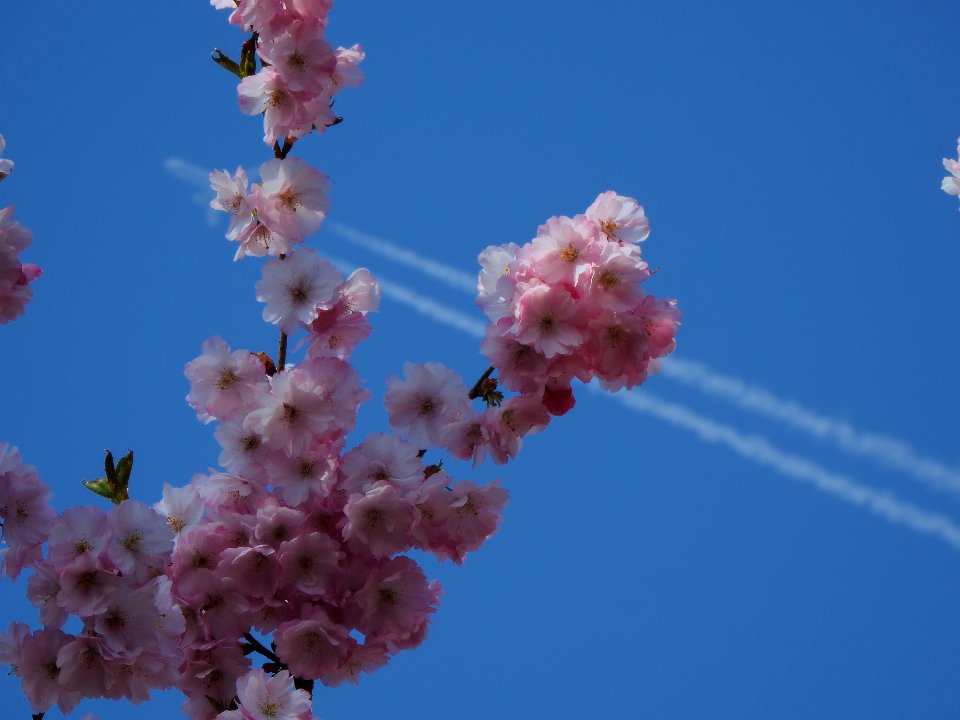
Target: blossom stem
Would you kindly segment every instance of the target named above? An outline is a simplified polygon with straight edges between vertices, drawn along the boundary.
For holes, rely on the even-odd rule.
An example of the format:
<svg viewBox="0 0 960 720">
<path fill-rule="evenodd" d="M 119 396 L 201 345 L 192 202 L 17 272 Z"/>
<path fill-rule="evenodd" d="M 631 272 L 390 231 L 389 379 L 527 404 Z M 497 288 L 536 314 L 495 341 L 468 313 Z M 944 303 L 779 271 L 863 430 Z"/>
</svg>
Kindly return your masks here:
<svg viewBox="0 0 960 720">
<path fill-rule="evenodd" d="M 483 393 L 482 387 L 484 383 L 490 376 L 493 372 L 495 368 L 491 365 L 484 372 L 472 387 L 468 394 L 468 399 L 475 399 L 481 397 Z"/>
<path fill-rule="evenodd" d="M 283 331 L 280 331 L 276 366 L 277 372 L 282 372 L 285 367 L 288 337 Z"/>
<path fill-rule="evenodd" d="M 277 655 L 257 640 L 251 633 L 248 632 L 243 635 L 244 640 L 256 651 L 271 661 L 285 666 Z"/>
</svg>

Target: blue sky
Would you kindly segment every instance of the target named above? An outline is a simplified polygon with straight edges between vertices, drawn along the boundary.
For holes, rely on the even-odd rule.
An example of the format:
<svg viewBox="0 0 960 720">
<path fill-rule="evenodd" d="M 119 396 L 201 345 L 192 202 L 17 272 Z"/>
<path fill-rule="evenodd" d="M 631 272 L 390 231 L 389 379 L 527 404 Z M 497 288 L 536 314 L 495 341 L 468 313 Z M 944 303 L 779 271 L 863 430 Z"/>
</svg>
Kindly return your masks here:
<svg viewBox="0 0 960 720">
<path fill-rule="evenodd" d="M 811 415 L 905 443 L 949 478 L 960 474 L 957 279 L 960 221 L 956 200 L 940 193 L 941 157 L 952 155 L 960 126 L 955 70 L 956 5 L 949 2 L 762 3 L 494 0 L 475 7 L 437 0 L 397 3 L 358 1 L 336 5 L 329 32 L 333 43 L 365 45 L 368 83 L 337 99 L 344 124 L 295 150 L 332 177 L 332 220 L 469 274 L 486 244 L 527 241 L 549 215 L 578 213 L 606 188 L 639 198 L 652 222 L 644 254 L 661 271 L 649 284 L 655 294 L 677 297 L 685 313 L 676 357 L 765 390 Z M 427 642 L 353 688 L 318 691 L 315 712 L 324 719 L 369 717 L 942 718 L 959 712 L 960 554 L 946 541 L 814 488 L 815 478 L 836 477 L 960 524 L 958 495 L 921 482 L 918 460 L 895 470 L 878 458 L 891 444 L 857 456 L 828 440 L 710 394 L 665 373 L 646 384 L 647 397 L 722 427 L 727 441 L 708 442 L 685 427 L 580 389 L 577 409 L 528 442 L 519 460 L 504 468 L 454 466 L 456 477 L 502 478 L 512 496 L 501 532 L 462 567 L 429 565 L 446 589 Z M 206 58 L 215 45 L 234 52 L 243 38 L 205 3 L 12 4 L 0 11 L 5 37 L 0 128 L 17 167 L 0 192 L 36 237 L 26 258 L 45 267 L 26 317 L 0 329 L 1 438 L 16 444 L 53 487 L 58 507 L 94 501 L 78 483 L 95 475 L 104 449 L 136 451 L 133 495 L 144 501 L 216 463 L 216 444 L 186 405 L 182 367 L 214 333 L 234 346 L 273 351 L 275 338 L 252 294 L 257 262 L 231 263 L 233 250 L 194 199 L 196 188 L 164 168 L 172 157 L 203 169 L 254 167 L 268 158 L 258 121 L 237 112 L 232 79 Z M 484 369 L 474 338 L 388 297 L 355 361 L 375 399 L 361 410 L 360 432 L 383 429 L 382 381 L 408 361 L 438 360 L 472 378 Z M 351 242 L 330 226 L 311 244 L 480 322 L 468 294 Z M 34 617 L 18 585 L 2 584 L 3 622 Z M 14 678 L 0 676 L 6 718 L 29 717 Z M 167 692 L 138 711 L 144 720 L 175 717 L 179 696 Z M 127 705 L 88 703 L 103 720 L 128 716 Z"/>
</svg>

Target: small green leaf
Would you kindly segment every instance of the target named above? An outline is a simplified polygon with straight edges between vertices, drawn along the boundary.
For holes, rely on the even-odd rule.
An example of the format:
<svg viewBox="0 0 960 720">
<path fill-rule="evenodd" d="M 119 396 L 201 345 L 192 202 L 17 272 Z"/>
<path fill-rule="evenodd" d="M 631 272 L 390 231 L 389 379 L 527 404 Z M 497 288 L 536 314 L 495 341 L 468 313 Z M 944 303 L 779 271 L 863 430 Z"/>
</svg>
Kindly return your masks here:
<svg viewBox="0 0 960 720">
<path fill-rule="evenodd" d="M 83 485 L 93 492 L 109 500 L 113 501 L 113 496 L 114 492 L 112 483 L 110 482 L 108 478 L 103 477 L 90 481 L 81 481 Z"/>
</svg>

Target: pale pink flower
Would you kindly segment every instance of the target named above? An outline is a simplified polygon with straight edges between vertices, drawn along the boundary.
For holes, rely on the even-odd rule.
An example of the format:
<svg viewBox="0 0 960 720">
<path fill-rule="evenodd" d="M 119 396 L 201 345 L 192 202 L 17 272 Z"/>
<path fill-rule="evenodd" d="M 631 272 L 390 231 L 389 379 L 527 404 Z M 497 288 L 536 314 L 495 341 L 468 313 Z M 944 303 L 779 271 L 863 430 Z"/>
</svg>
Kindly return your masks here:
<svg viewBox="0 0 960 720">
<path fill-rule="evenodd" d="M 175 534 L 179 534 L 185 530 L 195 526 L 200 522 L 204 512 L 204 508 L 198 492 L 192 485 L 176 488 L 167 483 L 163 484 L 162 500 L 153 505 L 153 509 L 158 513 L 166 517 L 166 521 Z"/>
<path fill-rule="evenodd" d="M 24 638 L 16 670 L 32 710 L 36 713 L 43 713 L 56 703 L 62 712 L 67 713 L 80 701 L 80 692 L 72 692 L 60 687 L 58 680 L 61 671 L 57 661 L 58 651 L 74 638 L 59 630 L 40 630 Z"/>
<path fill-rule="evenodd" d="M 182 598 L 187 599 L 198 595 L 208 584 L 213 573 L 220 561 L 220 554 L 229 544 L 228 535 L 216 526 L 208 524 L 187 529 L 177 536 L 176 546 L 172 556 L 171 575 L 176 593 Z"/>
<path fill-rule="evenodd" d="M 165 518 L 152 509 L 136 501 L 128 499 L 111 508 L 108 514 L 109 523 L 115 539 L 107 545 L 107 554 L 114 566 L 126 576 L 145 577 L 150 568 L 162 568 L 168 563 L 173 547 L 173 533 Z"/>
<path fill-rule="evenodd" d="M 478 465 L 486 456 L 489 433 L 480 415 L 472 412 L 457 422 L 451 423 L 447 429 L 442 446 L 452 455 L 459 459 L 472 459 L 474 466 Z"/>
<path fill-rule="evenodd" d="M 48 547 L 48 559 L 55 564 L 66 565 L 84 553 L 89 553 L 96 558 L 104 550 L 112 536 L 105 512 L 96 506 L 67 508 L 53 523 Z"/>
<path fill-rule="evenodd" d="M 404 555 L 380 562 L 378 567 L 372 570 L 366 583 L 356 596 L 356 601 L 363 612 L 358 626 L 368 639 L 382 639 L 400 648 L 409 648 L 419 643 L 423 638 L 430 614 L 434 612 L 439 596 L 439 584 L 428 582 L 422 570 L 416 562 Z"/>
<path fill-rule="evenodd" d="M 57 654 L 57 663 L 60 668 L 59 683 L 66 690 L 80 693 L 85 697 L 99 697 L 105 693 L 112 680 L 109 661 L 113 658 L 113 654 L 107 647 L 103 638 L 94 634 L 83 634 L 64 645 Z"/>
<path fill-rule="evenodd" d="M 519 300 L 516 320 L 512 330 L 515 337 L 519 342 L 531 346 L 549 359 L 559 354 L 568 354 L 580 346 L 585 340 L 578 305 L 565 289 L 545 284 L 535 284 L 525 289 Z"/>
<path fill-rule="evenodd" d="M 341 275 L 333 266 L 310 249 L 301 249 L 284 258 L 269 260 L 263 267 L 261 280 L 256 283 L 257 300 L 267 304 L 262 313 L 265 321 L 276 325 L 286 334 L 294 333 L 300 323 L 308 324 L 317 318 L 319 310 L 332 308 L 338 300 L 337 289 L 341 281 Z"/>
<path fill-rule="evenodd" d="M 216 572 L 247 597 L 261 599 L 265 601 L 271 600 L 279 586 L 280 570 L 276 551 L 268 545 L 258 545 L 251 547 L 226 548 L 221 554 L 221 559 Z"/>
<path fill-rule="evenodd" d="M 511 269 L 520 248 L 515 244 L 511 243 L 503 246 L 490 246 L 480 253 L 478 258 L 481 268 L 478 278 L 478 292 L 477 303 L 494 324 L 502 318 L 512 317 L 513 313 L 512 305 L 516 286 L 516 279 Z"/>
<path fill-rule="evenodd" d="M 0 180 L 11 172 L 15 164 L 9 159 L 0 158 Z M 4 152 L 5 146 L 5 141 L 3 135 L 0 135 L 0 153 Z"/>
<path fill-rule="evenodd" d="M 324 90 L 338 64 L 338 59 L 333 49 L 323 38 L 323 29 L 316 22 L 304 21 L 296 21 L 287 25 L 285 32 L 277 36 L 270 37 L 260 44 L 259 54 L 280 73 L 289 89 L 316 95 Z"/>
<path fill-rule="evenodd" d="M 360 644 L 348 637 L 349 647 L 345 656 L 336 670 L 326 675 L 323 680 L 325 686 L 336 687 L 345 681 L 356 685 L 359 681 L 361 672 L 369 673 L 385 665 L 389 657 L 386 646 L 382 643 L 367 642 Z"/>
<path fill-rule="evenodd" d="M 60 589 L 56 597 L 57 604 L 66 611 L 84 617 L 92 617 L 104 611 L 113 597 L 123 585 L 123 581 L 116 574 L 104 570 L 90 553 L 84 553 L 66 567 L 61 568 Z"/>
<path fill-rule="evenodd" d="M 39 609 L 40 620 L 46 628 L 58 628 L 62 626 L 68 617 L 68 613 L 57 604 L 57 597 L 60 591 L 60 568 L 48 562 L 40 562 L 33 567 L 34 572 L 27 581 L 27 599 L 35 607 Z"/>
<path fill-rule="evenodd" d="M 205 720 L 211 720 L 215 715 L 210 698 L 226 706 L 235 695 L 237 681 L 250 667 L 250 660 L 243 654 L 239 643 L 232 639 L 195 643 L 185 649 L 184 663 L 177 681 L 177 687 L 184 692 L 188 699 L 183 708 L 190 718 L 201 718 Z"/>
<path fill-rule="evenodd" d="M 252 404 L 258 393 L 267 389 L 268 384 L 263 365 L 256 356 L 245 350 L 230 351 L 229 346 L 219 337 L 213 337 L 203 342 L 202 355 L 185 365 L 184 374 L 192 385 L 186 399 L 203 423 L 208 423 L 216 419 L 225 420 Z"/>
<path fill-rule="evenodd" d="M 324 595 L 331 590 L 334 577 L 343 554 L 340 549 L 340 544 L 324 533 L 313 532 L 299 535 L 291 540 L 280 545 L 279 554 L 282 586 L 294 588 L 298 591 L 314 597 Z"/>
<path fill-rule="evenodd" d="M 942 162 L 944 167 L 951 175 L 943 178 L 941 185 L 941 189 L 948 194 L 956 196 L 960 194 L 960 162 L 945 157 Z M 958 139 L 958 157 L 960 157 L 960 139 Z"/>
<path fill-rule="evenodd" d="M 635 199 L 618 195 L 611 190 L 600 194 L 584 213 L 596 222 L 604 234 L 613 239 L 631 243 L 639 243 L 646 239 L 649 234 L 649 222 L 644 213 L 643 207 L 639 205 Z"/>
<path fill-rule="evenodd" d="M 211 188 L 217 192 L 217 196 L 209 203 L 213 209 L 222 211 L 231 215 L 230 224 L 226 235 L 228 239 L 234 240 L 238 239 L 243 230 L 253 221 L 253 208 L 248 199 L 248 180 L 246 172 L 242 167 L 238 166 L 235 174 L 231 175 L 226 171 L 214 171 L 209 174 Z"/>
<path fill-rule="evenodd" d="M 379 482 L 363 494 L 357 493 L 351 495 L 344 511 L 347 522 L 343 528 L 343 538 L 352 544 L 367 548 L 374 557 L 386 557 L 407 549 L 411 543 L 410 533 L 413 522 L 413 510 L 411 505 L 393 484 L 386 482 Z"/>
<path fill-rule="evenodd" d="M 287 665 L 294 676 L 313 679 L 322 678 L 336 670 L 346 649 L 346 633 L 339 627 L 330 621 L 323 610 L 319 608 L 311 612 L 309 610 L 302 619 L 281 624 L 275 633 L 276 653 Z"/>
<path fill-rule="evenodd" d="M 266 30 L 283 12 L 283 6 L 280 0 L 238 0 L 228 22 L 241 26 L 244 29 L 252 28 L 258 30 Z M 217 3 L 215 7 L 230 7 L 225 0 L 210 0 Z"/>
<path fill-rule="evenodd" d="M 307 354 L 307 358 L 334 357 L 347 360 L 355 347 L 370 335 L 371 325 L 363 313 L 351 311 L 345 308 L 342 300 L 330 310 L 319 310 L 316 318 L 307 328 L 309 332 Z"/>
<path fill-rule="evenodd" d="M 338 86 L 355 88 L 360 86 L 364 79 L 364 74 L 359 65 L 366 55 L 358 43 L 349 48 L 339 47 L 336 51 L 336 66 L 332 81 Z"/>
<path fill-rule="evenodd" d="M 329 200 L 327 195 L 330 185 L 327 176 L 300 158 L 293 157 L 284 159 L 273 159 L 263 164 L 260 169 L 262 181 L 259 193 L 267 205 L 272 204 L 277 213 L 288 237 L 302 237 L 316 231 L 329 208 Z"/>
<path fill-rule="evenodd" d="M 238 85 L 238 99 L 241 112 L 250 115 L 264 114 L 264 140 L 269 146 L 292 135 L 303 122 L 301 114 L 302 104 L 284 78 L 275 67 L 263 67 L 255 74 L 242 79 Z"/>
<path fill-rule="evenodd" d="M 599 231 L 595 223 L 582 216 L 576 218 L 562 217 L 552 217 L 538 229 L 538 235 L 523 251 L 524 259 L 533 266 L 538 278 L 546 283 L 554 284 L 565 283 L 574 286 L 580 273 L 587 268 L 597 253 L 594 247 L 599 237 Z"/>
<path fill-rule="evenodd" d="M 518 454 L 524 436 L 541 431 L 549 422 L 549 413 L 538 397 L 518 396 L 509 399 L 497 408 L 490 408 L 484 412 L 484 418 L 489 434 L 488 451 L 494 463 L 503 464 Z"/>
<path fill-rule="evenodd" d="M 585 282 L 590 299 L 607 309 L 622 312 L 632 309 L 644 296 L 638 284 L 650 277 L 646 262 L 642 261 L 634 250 L 636 246 L 630 245 L 623 246 L 615 242 L 608 242 L 589 272 L 589 280 Z"/>
<path fill-rule="evenodd" d="M 291 674 L 284 669 L 271 678 L 260 669 L 253 669 L 238 679 L 236 686 L 239 702 L 242 709 L 251 720 L 298 720 L 310 711 L 310 696 L 306 691 L 295 688 Z"/>
<path fill-rule="evenodd" d="M 407 362 L 404 366 L 404 381 L 394 377 L 387 378 L 388 389 L 384 398 L 391 427 L 407 435 L 411 441 L 421 447 L 442 444 L 446 427 L 451 423 L 459 420 L 467 411 L 467 390 L 459 376 L 439 363 L 416 364 Z"/>
<path fill-rule="evenodd" d="M 0 519 L 3 523 L 2 536 L 9 549 L 3 556 L 4 569 L 9 577 L 15 578 L 23 567 L 40 559 L 40 544 L 47 540 L 55 515 L 53 508 L 49 504 L 51 491 L 37 476 L 35 468 L 22 462 L 18 450 L 6 443 L 0 443 Z"/>
<path fill-rule="evenodd" d="M 334 483 L 336 478 L 336 452 L 331 455 L 332 449 L 325 445 L 319 445 L 292 457 L 278 453 L 267 468 L 267 473 L 278 497 L 288 504 L 294 506 L 302 504 L 312 497 L 321 498 Z"/>
<path fill-rule="evenodd" d="M 94 626 L 112 652 L 120 654 L 127 653 L 133 655 L 141 648 L 151 646 L 155 629 L 160 619 L 151 594 L 143 590 L 123 588 L 111 598 L 105 609 L 97 615 Z"/>
<path fill-rule="evenodd" d="M 480 347 L 481 354 L 498 370 L 498 380 L 505 388 L 524 393 L 535 392 L 544 386 L 547 378 L 548 362 L 544 355 L 531 346 L 519 342 L 510 336 L 500 334 L 500 326 L 490 325 Z"/>
<path fill-rule="evenodd" d="M 263 505 L 257 510 L 253 537 L 259 542 L 276 548 L 284 542 L 293 538 L 304 523 L 305 515 L 302 511 L 280 505 L 277 499 L 271 496 L 267 498 Z"/>
<path fill-rule="evenodd" d="M 367 436 L 360 445 L 346 453 L 343 457 L 340 466 L 343 477 L 341 488 L 348 493 L 365 492 L 379 482 L 389 482 L 405 488 L 415 487 L 423 481 L 423 464 L 415 447 L 396 436 L 383 433 L 374 433 Z"/>
</svg>

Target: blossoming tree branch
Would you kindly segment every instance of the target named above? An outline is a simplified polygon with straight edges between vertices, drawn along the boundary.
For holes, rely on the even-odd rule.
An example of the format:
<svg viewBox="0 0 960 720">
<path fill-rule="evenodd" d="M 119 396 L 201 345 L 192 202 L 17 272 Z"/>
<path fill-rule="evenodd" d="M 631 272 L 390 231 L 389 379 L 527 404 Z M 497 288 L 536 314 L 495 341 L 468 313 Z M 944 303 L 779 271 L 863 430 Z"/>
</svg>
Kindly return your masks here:
<svg viewBox="0 0 960 720">
<path fill-rule="evenodd" d="M 639 249 L 650 229 L 637 201 L 604 191 L 580 215 L 551 217 L 528 243 L 490 247 L 481 252 L 477 302 L 489 319 L 473 383 L 438 363 L 405 364 L 401 376 L 386 379 L 389 430 L 350 440 L 359 405 L 371 397 L 350 363 L 351 352 L 372 331 L 368 314 L 379 307 L 377 280 L 364 268 L 345 277 L 305 243 L 328 212 L 328 177 L 292 152 L 300 141 L 338 125 L 332 102 L 341 89 L 361 85 L 361 46 L 333 48 L 326 39 L 330 0 L 211 0 L 246 35 L 238 54 L 214 51 L 213 61 L 237 78 L 240 111 L 263 119 L 263 139 L 272 153 L 253 184 L 245 170 L 211 172 L 212 206 L 231 216 L 226 236 L 235 246 L 234 259 L 264 258 L 255 293 L 279 338 L 276 353 L 233 349 L 218 336 L 204 342 L 201 355 L 187 364 L 188 401 L 202 423 L 215 423 L 222 471 L 196 476 L 185 487 L 166 486 L 153 507 L 129 497 L 134 454 L 106 457 L 103 476 L 86 484 L 104 505 L 53 510 L 50 491 L 13 446 L 0 444 L 0 509 L 4 538 L 3 570 L 11 579 L 28 570 L 27 595 L 39 614 L 37 626 L 15 621 L 0 637 L 0 658 L 16 672 L 36 719 L 54 705 L 66 714 L 85 697 L 146 701 L 153 689 L 176 687 L 184 694 L 183 713 L 192 720 L 311 720 L 313 684 L 353 683 L 423 642 L 441 590 L 406 552 L 414 548 L 459 564 L 497 530 L 508 494 L 497 481 L 484 485 L 450 477 L 441 465 L 444 457 L 503 465 L 518 454 L 523 440 L 575 406 L 572 381 L 593 381 L 610 391 L 639 386 L 672 349 L 680 315 L 674 301 L 658 299 L 640 288 L 652 274 Z M 31 235 L 0 211 L 0 321 L 8 322 L 22 313 L 39 269 L 18 260 Z M 297 335 L 303 358 L 288 363 L 289 340 Z M 11 162 L 0 159 L 0 180 L 11 172 Z M 72 616 L 77 633 L 62 629 Z"/>
</svg>

